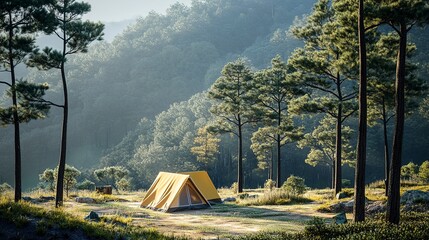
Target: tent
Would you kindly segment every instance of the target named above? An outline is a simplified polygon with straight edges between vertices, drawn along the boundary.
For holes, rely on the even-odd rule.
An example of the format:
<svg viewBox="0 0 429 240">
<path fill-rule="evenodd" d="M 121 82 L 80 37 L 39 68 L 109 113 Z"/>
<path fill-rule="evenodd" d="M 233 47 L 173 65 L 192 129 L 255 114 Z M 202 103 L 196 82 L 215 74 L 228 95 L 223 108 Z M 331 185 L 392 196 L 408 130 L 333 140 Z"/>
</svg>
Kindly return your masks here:
<svg viewBox="0 0 429 240">
<path fill-rule="evenodd" d="M 206 199 L 211 203 L 220 203 L 222 202 L 221 198 L 218 193 L 207 172 L 205 171 L 197 171 L 193 172 L 183 172 L 180 174 L 184 174 L 189 175 L 198 188 Z"/>
<path fill-rule="evenodd" d="M 151 186 L 141 204 L 141 207 L 143 207 L 166 212 L 173 212 L 178 210 L 191 209 L 197 209 L 210 207 L 210 203 L 204 196 L 192 179 L 189 174 L 178 174 L 174 173 L 160 172 Z"/>
</svg>

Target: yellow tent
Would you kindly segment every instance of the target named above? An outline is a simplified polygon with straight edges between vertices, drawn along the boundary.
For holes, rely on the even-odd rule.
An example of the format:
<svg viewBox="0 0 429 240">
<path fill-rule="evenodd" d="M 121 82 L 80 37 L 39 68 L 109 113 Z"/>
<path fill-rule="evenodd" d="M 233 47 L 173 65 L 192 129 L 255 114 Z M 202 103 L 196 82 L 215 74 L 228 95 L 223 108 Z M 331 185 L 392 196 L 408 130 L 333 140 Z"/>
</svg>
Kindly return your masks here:
<svg viewBox="0 0 429 240">
<path fill-rule="evenodd" d="M 193 181 L 198 188 L 206 199 L 211 203 L 220 203 L 222 202 L 221 198 L 218 193 L 207 172 L 205 171 L 196 171 L 194 172 L 182 172 L 181 174 L 191 175 L 190 176 Z"/>
<path fill-rule="evenodd" d="M 210 207 L 210 204 L 193 181 L 190 175 L 160 172 L 147 193 L 140 206 L 143 207 L 166 212 L 172 212 L 185 209 L 197 209 Z"/>
</svg>

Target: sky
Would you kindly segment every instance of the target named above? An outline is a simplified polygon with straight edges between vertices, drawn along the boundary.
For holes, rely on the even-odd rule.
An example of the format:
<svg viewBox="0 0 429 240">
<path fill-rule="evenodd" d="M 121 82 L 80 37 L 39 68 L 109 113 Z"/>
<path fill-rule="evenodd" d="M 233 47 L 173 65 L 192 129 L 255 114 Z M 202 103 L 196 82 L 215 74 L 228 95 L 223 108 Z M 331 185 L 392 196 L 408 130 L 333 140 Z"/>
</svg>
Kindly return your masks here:
<svg viewBox="0 0 429 240">
<path fill-rule="evenodd" d="M 171 5 L 177 2 L 183 3 L 189 6 L 192 0 L 83 0 L 84 2 L 88 2 L 91 6 L 91 12 L 85 15 L 83 19 L 88 19 L 93 21 L 110 22 L 116 22 L 131 19 L 142 16 L 146 16 L 149 12 L 153 10 L 159 13 L 165 13 L 165 10 Z"/>
</svg>

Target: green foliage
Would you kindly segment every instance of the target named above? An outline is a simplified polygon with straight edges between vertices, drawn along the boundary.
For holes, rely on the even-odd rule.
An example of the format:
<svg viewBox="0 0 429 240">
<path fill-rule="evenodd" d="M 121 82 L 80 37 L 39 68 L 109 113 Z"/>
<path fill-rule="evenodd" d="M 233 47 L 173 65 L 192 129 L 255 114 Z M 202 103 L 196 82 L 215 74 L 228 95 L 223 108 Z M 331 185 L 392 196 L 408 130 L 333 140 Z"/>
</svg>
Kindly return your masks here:
<svg viewBox="0 0 429 240">
<path fill-rule="evenodd" d="M 283 189 L 275 189 L 275 190 L 267 192 L 265 192 L 262 196 L 258 196 L 254 198 L 247 198 L 243 200 L 240 200 L 239 205 L 251 206 L 275 205 L 282 205 L 303 204 L 311 202 L 313 201 L 309 199 L 295 194 L 290 194 L 292 193 Z"/>
<path fill-rule="evenodd" d="M 237 157 L 238 155 L 237 181 L 239 193 L 243 191 L 243 135 L 244 127 L 253 122 L 261 116 L 255 114 L 255 109 L 253 105 L 253 100 L 250 91 L 253 75 L 250 68 L 243 59 L 237 59 L 237 61 L 226 64 L 222 70 L 221 75 L 211 87 L 208 93 L 209 98 L 215 100 L 210 111 L 214 115 L 216 116 L 216 120 L 211 129 L 218 133 L 233 133 L 237 138 L 238 142 Z"/>
<path fill-rule="evenodd" d="M 126 188 L 129 187 L 129 181 L 125 179 L 127 178 L 129 174 L 128 170 L 121 166 L 111 166 L 95 170 L 94 173 L 95 177 L 101 182 L 105 184 L 112 185 L 116 191 L 119 191 L 119 185 Z M 123 178 L 125 180 L 121 182 L 120 182 Z"/>
<path fill-rule="evenodd" d="M 54 189 L 55 173 L 53 169 L 49 169 L 49 167 L 47 170 L 46 168 L 42 174 L 39 174 L 39 180 L 47 184 L 47 188 L 51 191 L 54 191 Z"/>
<path fill-rule="evenodd" d="M 417 177 L 419 169 L 419 166 L 412 162 L 410 162 L 407 164 L 402 166 L 401 169 L 401 178 L 409 180 L 414 179 Z"/>
<path fill-rule="evenodd" d="M 401 217 L 401 222 L 399 225 L 389 224 L 383 221 L 382 215 L 372 218 L 363 222 L 340 224 L 341 225 L 327 223 L 324 219 L 318 218 L 314 218 L 308 222 L 304 232 L 293 234 L 281 232 L 260 233 L 236 237 L 232 239 L 274 239 L 278 240 L 283 239 L 299 240 L 308 239 L 317 239 L 321 240 L 336 239 L 419 239 L 423 240 L 429 237 L 428 227 L 429 213 L 413 213 L 404 213 Z"/>
<path fill-rule="evenodd" d="M 127 191 L 131 189 L 131 184 L 130 180 L 129 180 L 125 178 L 121 178 L 117 183 L 118 190 L 119 189 L 123 191 Z"/>
<path fill-rule="evenodd" d="M 234 62 L 227 63 L 222 70 L 221 75 L 210 88 L 208 95 L 210 99 L 216 100 L 210 110 L 212 114 L 218 117 L 217 121 L 214 125 L 219 133 L 231 132 L 237 135 L 242 134 L 238 131 L 238 127 L 241 127 L 250 121 L 253 116 L 253 112 L 251 112 L 251 100 L 249 94 L 249 90 L 251 86 L 252 74 L 250 68 L 243 59 L 239 59 Z"/>
<path fill-rule="evenodd" d="M 418 176 L 419 176 L 421 180 L 427 183 L 429 182 L 429 160 L 427 160 L 423 162 L 419 168 Z"/>
<path fill-rule="evenodd" d="M 238 183 L 237 182 L 233 182 L 230 187 L 230 190 L 235 193 L 237 193 L 238 189 Z"/>
<path fill-rule="evenodd" d="M 66 195 L 68 198 L 69 190 L 72 188 L 76 185 L 77 181 L 77 179 L 76 178 L 82 173 L 74 167 L 66 164 L 64 174 L 64 187 L 66 191 Z M 58 167 L 54 169 L 55 177 L 56 179 L 58 172 Z"/>
<path fill-rule="evenodd" d="M 264 188 L 270 191 L 274 190 L 272 189 L 275 188 L 276 184 L 276 181 L 274 181 L 271 179 L 267 179 L 264 184 Z"/>
<path fill-rule="evenodd" d="M 37 221 L 34 232 L 39 235 L 45 236 L 49 231 L 58 230 L 69 233 L 69 234 L 74 231 L 83 231 L 84 235 L 91 239 L 132 239 L 139 239 L 143 238 L 148 239 L 173 239 L 173 237 L 164 236 L 153 230 L 139 227 L 129 226 L 131 219 L 118 216 L 108 217 L 103 217 L 101 222 L 89 222 L 64 212 L 60 209 L 45 209 L 26 202 L 12 203 L 7 199 L 2 197 L 0 200 L 0 219 L 13 223 L 18 227 L 28 225 L 30 221 Z M 82 236 L 80 232 L 78 236 Z"/>
<path fill-rule="evenodd" d="M 214 162 L 217 158 L 218 151 L 220 139 L 216 138 L 215 135 L 210 133 L 207 129 L 207 127 L 203 127 L 198 129 L 197 135 L 194 140 L 194 142 L 195 146 L 191 148 L 191 152 L 197 156 L 197 161 L 204 163 L 208 166 L 213 165 Z"/>
<path fill-rule="evenodd" d="M 260 162 L 259 166 L 262 167 L 268 166 L 272 172 L 273 167 L 268 159 L 273 149 L 277 149 L 277 157 L 278 167 L 277 171 L 278 181 L 280 181 L 281 175 L 281 164 L 282 158 L 280 149 L 286 144 L 297 141 L 303 137 L 303 127 L 296 127 L 292 117 L 288 112 L 288 105 L 292 99 L 304 94 L 300 82 L 293 78 L 286 64 L 282 60 L 278 54 L 271 62 L 271 67 L 260 71 L 256 73 L 253 79 L 250 94 L 257 104 L 253 109 L 255 115 L 261 115 L 263 125 L 257 131 L 253 133 L 251 140 L 252 142 L 251 147 L 257 158 Z"/>
<path fill-rule="evenodd" d="M 310 133 L 305 134 L 302 140 L 298 141 L 298 146 L 302 149 L 307 147 L 311 148 L 305 160 L 306 163 L 312 166 L 323 165 L 331 167 L 334 165 L 336 150 L 336 144 L 335 121 L 333 118 L 325 117 L 320 121 L 318 126 Z M 342 164 L 347 164 L 354 167 L 355 157 L 355 150 L 351 143 L 351 139 L 354 132 L 350 127 L 346 126 L 342 126 Z"/>
<path fill-rule="evenodd" d="M 303 194 L 306 190 L 305 181 L 303 178 L 292 175 L 291 176 L 290 175 L 284 183 L 283 182 L 282 188 L 289 192 L 293 195 L 299 195 Z"/>
<path fill-rule="evenodd" d="M 77 179 L 76 179 L 81 173 L 79 170 L 72 166 L 66 164 L 65 168 L 64 177 L 64 188 L 66 191 L 66 196 L 68 196 L 69 190 L 73 188 L 77 183 Z M 41 181 L 42 181 L 47 184 L 48 189 L 53 191 L 54 189 L 54 182 L 56 182 L 58 174 L 58 166 L 54 169 L 48 169 L 50 168 L 45 169 L 43 173 L 39 175 L 40 182 Z"/>
<path fill-rule="evenodd" d="M 11 186 L 7 183 L 6 182 L 1 184 L 0 185 L 0 193 L 4 193 L 4 192 L 13 190 L 12 186 Z"/>
<path fill-rule="evenodd" d="M 85 179 L 85 180 L 79 183 L 77 183 L 76 188 L 80 190 L 94 190 L 95 188 L 95 183 L 87 179 Z"/>
</svg>

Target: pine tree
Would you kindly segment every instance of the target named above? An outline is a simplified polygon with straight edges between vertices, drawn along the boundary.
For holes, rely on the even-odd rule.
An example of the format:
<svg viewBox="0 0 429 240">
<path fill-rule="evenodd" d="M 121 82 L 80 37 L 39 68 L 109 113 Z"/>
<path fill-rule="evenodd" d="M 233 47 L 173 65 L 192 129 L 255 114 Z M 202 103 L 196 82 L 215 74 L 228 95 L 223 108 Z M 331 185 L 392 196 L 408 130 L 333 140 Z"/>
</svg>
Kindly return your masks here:
<svg viewBox="0 0 429 240">
<path fill-rule="evenodd" d="M 41 29 L 48 31 L 50 24 L 44 25 L 43 20 L 49 19 L 50 14 L 46 10 L 45 6 L 49 1 L 36 0 L 32 1 L 19 0 L 9 1 L 0 1 L 0 63 L 6 72 L 10 72 L 10 82 L 1 81 L 0 83 L 7 85 L 9 87 L 8 94 L 11 98 L 12 106 L 3 108 L 1 112 L 1 119 L 4 124 L 14 124 L 14 129 L 15 171 L 15 194 L 14 199 L 17 203 L 21 198 L 21 168 L 22 162 L 21 155 L 20 132 L 20 123 L 29 121 L 33 119 L 43 118 L 50 107 L 43 102 L 42 98 L 48 86 L 44 84 L 35 84 L 17 80 L 16 72 L 15 70 L 16 66 L 27 61 L 30 54 L 36 50 L 34 34 Z"/>
<path fill-rule="evenodd" d="M 215 82 L 210 89 L 208 93 L 209 98 L 216 100 L 210 111 L 217 117 L 217 122 L 208 129 L 212 132 L 223 133 L 233 133 L 238 139 L 238 162 L 237 175 L 238 193 L 243 192 L 243 135 L 244 127 L 253 121 L 254 115 L 251 110 L 252 105 L 249 98 L 249 90 L 253 75 L 250 69 L 242 59 L 238 59 L 225 65 L 222 71 L 222 75 Z"/>
<path fill-rule="evenodd" d="M 379 8 L 375 17 L 382 23 L 389 25 L 399 37 L 399 42 L 397 58 L 395 88 L 395 126 L 392 150 L 391 164 L 389 174 L 389 182 L 387 208 L 386 220 L 391 223 L 395 224 L 399 224 L 400 218 L 400 173 L 402 158 L 403 137 L 405 114 L 405 100 L 406 70 L 407 47 L 408 35 L 415 25 L 422 26 L 429 23 L 429 3 L 425 0 L 381 0 L 376 6 Z"/>
<path fill-rule="evenodd" d="M 78 53 L 86 53 L 88 50 L 88 45 L 92 42 L 98 40 L 102 40 L 104 25 L 101 23 L 95 23 L 88 21 L 82 21 L 81 16 L 91 11 L 89 3 L 79 2 L 73 0 L 56 0 L 51 6 L 51 10 L 55 15 L 55 19 L 58 27 L 55 31 L 55 35 L 62 41 L 62 50 L 60 51 L 49 48 L 45 48 L 39 57 L 34 59 L 33 64 L 42 69 L 50 69 L 55 68 L 60 70 L 63 89 L 63 94 L 64 100 L 63 104 L 59 105 L 63 110 L 63 116 L 61 140 L 60 154 L 58 167 L 58 171 L 56 199 L 56 207 L 62 206 L 63 200 L 63 196 L 64 174 L 66 162 L 67 137 L 68 123 L 68 111 L 69 113 L 68 97 L 67 76 L 65 66 L 66 60 L 70 55 Z"/>
<path fill-rule="evenodd" d="M 355 56 L 357 45 L 353 31 L 341 25 L 337 18 L 337 13 L 342 11 L 335 11 L 336 4 L 332 5 L 332 1 L 326 0 L 319 0 L 314 6 L 312 14 L 308 16 L 306 23 L 301 26 L 297 26 L 292 29 L 293 34 L 304 41 L 304 47 L 295 50 L 288 62 L 296 71 L 295 76 L 301 79 L 303 83 L 311 92 L 310 96 L 305 96 L 294 101 L 294 110 L 310 113 L 324 113 L 336 120 L 336 143 L 335 166 L 335 182 L 334 189 L 335 194 L 341 191 L 342 165 L 342 124 L 347 118 L 356 112 L 357 108 L 355 100 L 357 93 L 352 86 L 356 84 L 355 80 L 357 75 L 357 56 Z"/>
<path fill-rule="evenodd" d="M 281 147 L 289 143 L 299 140 L 303 135 L 303 128 L 295 127 L 293 120 L 288 111 L 289 102 L 294 98 L 303 95 L 304 93 L 299 82 L 294 79 L 288 71 L 287 65 L 282 61 L 279 55 L 272 59 L 272 66 L 255 74 L 251 94 L 256 100 L 256 106 L 258 110 L 257 114 L 262 114 L 263 118 L 264 126 L 257 131 L 252 138 L 252 148 L 259 159 L 265 158 L 266 152 L 271 150 L 272 146 L 276 149 L 277 175 L 276 183 L 278 188 L 282 185 L 282 164 Z"/>
</svg>

